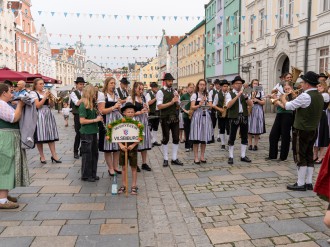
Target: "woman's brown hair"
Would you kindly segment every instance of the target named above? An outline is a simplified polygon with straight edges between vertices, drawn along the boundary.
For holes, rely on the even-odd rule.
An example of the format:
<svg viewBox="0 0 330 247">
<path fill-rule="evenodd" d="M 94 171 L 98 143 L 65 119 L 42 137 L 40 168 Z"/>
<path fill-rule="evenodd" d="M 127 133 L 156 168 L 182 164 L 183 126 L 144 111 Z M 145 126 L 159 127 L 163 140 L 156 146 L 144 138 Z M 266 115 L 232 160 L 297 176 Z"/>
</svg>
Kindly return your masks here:
<svg viewBox="0 0 330 247">
<path fill-rule="evenodd" d="M 133 85 L 132 91 L 131 94 L 133 104 L 135 104 L 136 93 L 136 89 L 140 86 L 144 86 L 145 85 L 141 82 L 135 82 Z"/>
<path fill-rule="evenodd" d="M 205 85 L 206 85 L 206 80 L 204 79 L 200 79 L 197 83 L 195 89 L 195 93 L 198 93 L 199 91 L 199 86 L 200 82 L 204 81 L 205 83 Z M 203 92 L 203 95 L 206 96 L 208 95 L 207 91 L 205 86 L 205 88 Z"/>
<path fill-rule="evenodd" d="M 108 87 L 111 80 L 114 80 L 116 84 L 116 81 L 114 77 L 107 77 L 105 80 L 103 89 L 103 93 L 106 95 L 108 91 Z M 114 90 L 115 92 L 115 87 Z"/>
<path fill-rule="evenodd" d="M 33 80 L 33 84 L 32 89 L 34 91 L 36 91 L 36 87 L 37 83 L 41 80 L 43 81 L 43 79 L 41 78 L 37 78 Z"/>
</svg>

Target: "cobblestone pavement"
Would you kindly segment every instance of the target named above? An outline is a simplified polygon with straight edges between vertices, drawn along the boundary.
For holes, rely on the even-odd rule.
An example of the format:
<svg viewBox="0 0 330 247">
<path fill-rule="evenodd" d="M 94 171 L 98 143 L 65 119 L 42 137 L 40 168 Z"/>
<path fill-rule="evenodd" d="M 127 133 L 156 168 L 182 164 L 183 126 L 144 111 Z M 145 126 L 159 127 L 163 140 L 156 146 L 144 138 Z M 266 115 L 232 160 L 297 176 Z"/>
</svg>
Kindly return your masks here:
<svg viewBox="0 0 330 247">
<path fill-rule="evenodd" d="M 127 247 L 142 246 L 206 246 L 297 246 L 301 247 L 328 246 L 326 242 L 330 235 L 330 231 L 325 228 L 322 221 L 324 212 L 327 205 L 311 192 L 294 192 L 286 190 L 286 184 L 295 182 L 296 173 L 291 154 L 289 162 L 266 162 L 263 158 L 267 155 L 268 141 L 268 134 L 262 135 L 258 152 L 248 152 L 248 156 L 254 161 L 250 164 L 238 162 L 239 150 L 235 151 L 235 164 L 231 166 L 227 165 L 227 152 L 219 151 L 219 144 L 212 144 L 207 147 L 207 164 L 193 166 L 193 154 L 180 149 L 179 156 L 185 163 L 184 167 L 163 168 L 161 148 L 154 148 L 149 154 L 149 164 L 153 167 L 153 172 L 142 172 L 138 174 L 139 196 L 111 196 L 111 184 L 102 154 L 99 160 L 98 175 L 102 178 L 96 183 L 81 182 L 80 177 L 81 160 L 73 160 L 72 148 L 74 133 L 72 122 L 68 128 L 63 127 L 62 117 L 54 112 L 57 119 L 61 139 L 57 144 L 57 150 L 63 162 L 62 164 L 51 164 L 49 149 L 45 147 L 48 163 L 44 165 L 40 164 L 37 150 L 28 151 L 29 166 L 32 183 L 30 187 L 13 189 L 10 194 L 19 197 L 20 208 L 13 211 L 0 210 L 0 246 L 64 246 L 123 246 Z M 274 115 L 267 115 L 267 127 L 269 132 Z"/>
</svg>

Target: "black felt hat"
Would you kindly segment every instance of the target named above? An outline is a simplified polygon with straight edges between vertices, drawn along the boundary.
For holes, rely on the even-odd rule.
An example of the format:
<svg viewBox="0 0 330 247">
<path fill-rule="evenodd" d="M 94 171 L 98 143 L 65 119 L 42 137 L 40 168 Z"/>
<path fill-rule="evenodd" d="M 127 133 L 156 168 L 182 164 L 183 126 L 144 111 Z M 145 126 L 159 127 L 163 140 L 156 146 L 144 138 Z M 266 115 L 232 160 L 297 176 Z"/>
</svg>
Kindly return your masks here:
<svg viewBox="0 0 330 247">
<path fill-rule="evenodd" d="M 175 79 L 170 73 L 166 73 L 164 76 L 163 80 L 162 78 L 163 82 L 165 80 L 175 80 Z"/>
<path fill-rule="evenodd" d="M 212 83 L 221 85 L 221 81 L 218 79 L 217 79 Z"/>
<path fill-rule="evenodd" d="M 121 112 L 124 113 L 125 110 L 128 109 L 134 109 L 135 113 L 137 110 L 137 109 L 135 105 L 130 102 L 128 102 L 121 108 Z"/>
<path fill-rule="evenodd" d="M 152 88 L 158 87 L 158 84 L 156 82 L 152 82 L 150 85 L 151 89 Z"/>
<path fill-rule="evenodd" d="M 327 80 L 328 78 L 328 76 L 323 73 L 320 73 L 319 78 L 322 77 L 326 78 Z"/>
<path fill-rule="evenodd" d="M 225 79 L 220 81 L 220 86 L 222 86 L 226 84 L 229 85 L 229 82 Z"/>
<path fill-rule="evenodd" d="M 319 84 L 318 80 L 320 76 L 314 72 L 312 71 L 308 71 L 305 75 L 301 75 L 300 78 L 304 81 L 312 85 L 316 85 Z"/>
<path fill-rule="evenodd" d="M 78 78 L 74 81 L 76 84 L 81 83 L 86 83 L 86 82 L 83 77 L 76 77 Z"/>
<path fill-rule="evenodd" d="M 236 81 L 241 81 L 244 85 L 245 81 L 246 80 L 243 80 L 240 76 L 236 76 L 232 82 L 233 85 Z"/>
<path fill-rule="evenodd" d="M 128 78 L 123 77 L 120 81 L 121 83 L 129 85 L 127 84 L 131 84 L 130 83 L 127 79 Z"/>
</svg>

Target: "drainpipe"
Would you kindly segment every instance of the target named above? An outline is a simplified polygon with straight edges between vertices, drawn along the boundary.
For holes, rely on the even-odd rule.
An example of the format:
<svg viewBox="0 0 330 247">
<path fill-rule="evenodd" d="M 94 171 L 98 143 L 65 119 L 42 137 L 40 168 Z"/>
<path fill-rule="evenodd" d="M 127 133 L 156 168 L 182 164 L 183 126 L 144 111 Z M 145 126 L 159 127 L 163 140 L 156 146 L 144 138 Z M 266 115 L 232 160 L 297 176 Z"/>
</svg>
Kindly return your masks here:
<svg viewBox="0 0 330 247">
<path fill-rule="evenodd" d="M 241 33 L 241 8 L 242 10 L 241 5 L 241 0 L 239 0 L 239 14 L 238 16 L 240 17 L 239 26 L 239 33 Z M 238 55 L 239 60 L 238 58 L 238 75 L 240 75 L 240 68 L 241 52 L 241 48 L 240 48 L 238 50 L 239 54 Z M 242 47 L 241 46 L 241 35 L 239 35 L 239 39 L 238 43 L 239 47 Z"/>
<path fill-rule="evenodd" d="M 208 82 L 207 83 L 206 72 L 207 66 L 206 61 L 206 57 L 207 45 L 206 40 L 207 42 L 206 38 L 207 28 L 207 17 L 206 12 L 207 6 L 205 3 L 204 7 L 205 11 L 204 10 L 205 20 L 205 26 L 204 35 L 203 39 L 204 37 L 204 41 L 203 43 L 205 44 L 204 51 L 204 78 L 206 81 L 206 85 Z"/>
<path fill-rule="evenodd" d="M 312 4 L 312 0 L 308 0 L 308 15 L 307 22 L 308 20 L 307 26 L 307 30 L 305 42 L 305 52 L 304 69 L 304 73 L 306 73 L 308 69 L 308 60 L 309 42 L 309 38 L 311 30 L 311 20 Z"/>
</svg>

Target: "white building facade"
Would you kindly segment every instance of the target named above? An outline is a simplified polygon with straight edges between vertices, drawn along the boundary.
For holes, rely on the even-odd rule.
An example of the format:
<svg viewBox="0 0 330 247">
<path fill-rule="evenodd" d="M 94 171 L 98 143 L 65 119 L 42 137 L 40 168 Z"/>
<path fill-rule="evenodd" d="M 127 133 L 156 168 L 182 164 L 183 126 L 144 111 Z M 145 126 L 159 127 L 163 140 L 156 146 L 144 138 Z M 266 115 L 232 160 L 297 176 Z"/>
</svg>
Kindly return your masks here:
<svg viewBox="0 0 330 247">
<path fill-rule="evenodd" d="M 11 4 L 6 0 L 0 0 L 0 10 L 1 8 L 0 15 L 0 68 L 5 67 L 10 68 L 8 69 L 16 70 L 15 38 L 15 17 L 11 9 Z"/>
<path fill-rule="evenodd" d="M 46 29 L 44 25 L 45 24 L 42 24 L 38 37 L 39 37 L 38 46 L 38 73 L 49 77 L 57 79 L 56 78 L 56 64 L 55 60 L 52 59 L 52 55 Z"/>
</svg>

